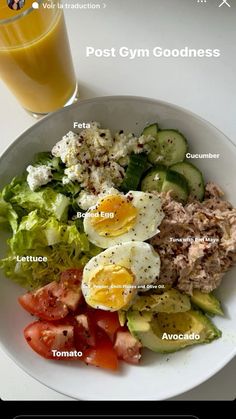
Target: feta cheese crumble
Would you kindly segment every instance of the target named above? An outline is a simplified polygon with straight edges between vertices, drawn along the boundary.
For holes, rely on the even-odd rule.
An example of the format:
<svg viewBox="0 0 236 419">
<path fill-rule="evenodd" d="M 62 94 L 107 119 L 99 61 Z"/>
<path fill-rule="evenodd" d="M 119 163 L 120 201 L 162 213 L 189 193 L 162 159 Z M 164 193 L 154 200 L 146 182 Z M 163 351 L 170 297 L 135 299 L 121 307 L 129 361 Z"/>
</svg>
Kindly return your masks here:
<svg viewBox="0 0 236 419">
<path fill-rule="evenodd" d="M 125 134 L 121 131 L 113 136 L 110 130 L 102 128 L 98 122 L 91 122 L 90 127 L 83 130 L 78 134 L 69 131 L 52 149 L 52 155 L 59 157 L 66 166 L 64 171 L 63 184 L 74 182 L 79 182 L 83 191 L 79 194 L 78 202 L 81 208 L 86 210 L 92 205 L 96 204 L 98 197 L 108 194 L 110 189 L 115 188 L 117 194 L 117 189 L 121 184 L 125 175 L 125 171 L 124 167 L 129 163 L 129 155 L 133 153 L 137 154 L 150 151 L 149 142 L 154 138 L 151 136 L 143 136 L 137 137 L 131 133 Z"/>
<path fill-rule="evenodd" d="M 63 163 L 64 163 L 68 166 L 70 166 L 77 163 L 77 156 L 79 144 L 78 140 L 79 136 L 71 131 L 64 136 L 63 136 L 62 140 L 56 143 L 52 150 L 52 154 L 56 157 L 60 157 Z"/>
<path fill-rule="evenodd" d="M 51 181 L 52 177 L 52 173 L 50 167 L 49 167 L 45 165 L 35 166 L 29 165 L 26 169 L 28 173 L 27 178 L 27 182 L 31 190 L 34 191 L 41 186 L 46 184 Z"/>
</svg>

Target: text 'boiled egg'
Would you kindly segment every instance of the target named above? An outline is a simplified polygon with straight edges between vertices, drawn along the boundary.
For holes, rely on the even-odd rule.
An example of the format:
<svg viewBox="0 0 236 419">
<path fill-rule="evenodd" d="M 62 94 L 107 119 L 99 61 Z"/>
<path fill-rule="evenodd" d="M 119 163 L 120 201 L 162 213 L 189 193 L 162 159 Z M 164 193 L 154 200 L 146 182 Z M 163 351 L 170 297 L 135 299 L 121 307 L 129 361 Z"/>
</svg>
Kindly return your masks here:
<svg viewBox="0 0 236 419">
<path fill-rule="evenodd" d="M 105 196 L 98 201 L 96 205 L 90 208 L 85 215 L 84 222 L 84 229 L 90 241 L 94 244 L 102 248 L 107 248 L 110 246 L 132 240 L 137 241 L 144 241 L 152 237 L 157 233 L 157 229 L 161 222 L 164 216 L 161 207 L 161 199 L 156 195 L 149 193 L 137 191 L 132 191 L 125 195 L 117 194 Z"/>
<path fill-rule="evenodd" d="M 160 258 L 151 245 L 139 241 L 135 242 L 132 241 L 110 247 L 91 259 L 84 267 L 82 283 L 82 292 L 88 305 L 94 308 L 98 308 L 104 310 L 115 311 L 129 306 L 131 302 L 139 291 L 146 291 L 157 281 L 160 270 Z"/>
</svg>

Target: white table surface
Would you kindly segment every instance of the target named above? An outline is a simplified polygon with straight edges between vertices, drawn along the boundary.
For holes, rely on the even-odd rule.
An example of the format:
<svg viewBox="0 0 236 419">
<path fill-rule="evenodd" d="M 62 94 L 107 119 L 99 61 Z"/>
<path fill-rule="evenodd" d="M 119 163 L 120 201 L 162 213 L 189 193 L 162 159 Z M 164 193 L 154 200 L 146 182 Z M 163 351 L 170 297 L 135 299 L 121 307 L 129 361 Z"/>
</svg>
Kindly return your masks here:
<svg viewBox="0 0 236 419">
<path fill-rule="evenodd" d="M 236 98 L 236 46 L 235 42 L 236 30 L 235 22 L 236 14 L 236 1 L 230 0 L 231 9 L 224 5 L 219 9 L 220 0 L 208 0 L 206 4 L 198 4 L 196 0 L 104 0 L 106 7 L 96 11 L 78 11 L 66 10 L 66 16 L 69 36 L 82 99 L 106 95 L 137 95 L 161 99 L 187 108 L 213 123 L 236 143 L 236 122 L 235 118 Z M 70 400 L 69 398 L 53 391 L 42 385 L 19 369 L 4 353 L 0 350 L 0 397 L 5 400 Z M 173 58 L 165 59 L 151 58 L 131 60 L 119 58 L 86 58 L 85 52 L 86 46 L 93 46 L 97 48 L 106 48 L 126 46 L 130 48 L 151 48 L 157 45 L 167 48 L 182 48 L 186 46 L 194 48 L 221 48 L 221 58 Z M 34 124 L 35 120 L 23 110 L 4 84 L 0 80 L 0 124 L 1 130 L 0 153 L 4 151 L 14 139 L 26 129 Z M 236 391 L 236 359 L 233 359 L 224 369 L 211 379 L 189 392 L 175 398 L 174 400 L 227 400 L 234 400 Z"/>
</svg>

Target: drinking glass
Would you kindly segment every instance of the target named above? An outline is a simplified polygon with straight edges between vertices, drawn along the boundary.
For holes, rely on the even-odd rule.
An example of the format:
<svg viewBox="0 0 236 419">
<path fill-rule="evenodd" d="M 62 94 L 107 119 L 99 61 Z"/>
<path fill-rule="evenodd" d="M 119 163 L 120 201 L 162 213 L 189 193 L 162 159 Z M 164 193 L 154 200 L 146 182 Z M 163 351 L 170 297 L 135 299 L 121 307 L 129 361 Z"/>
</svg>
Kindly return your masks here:
<svg viewBox="0 0 236 419">
<path fill-rule="evenodd" d="M 66 29 L 62 5 L 59 0 L 41 0 L 33 3 L 26 0 L 22 8 L 18 10 L 13 10 L 8 7 L 7 0 L 0 0 L 0 76 L 16 97 L 24 108 L 34 116 L 40 116 L 56 110 L 74 102 L 77 98 L 77 84 Z"/>
</svg>

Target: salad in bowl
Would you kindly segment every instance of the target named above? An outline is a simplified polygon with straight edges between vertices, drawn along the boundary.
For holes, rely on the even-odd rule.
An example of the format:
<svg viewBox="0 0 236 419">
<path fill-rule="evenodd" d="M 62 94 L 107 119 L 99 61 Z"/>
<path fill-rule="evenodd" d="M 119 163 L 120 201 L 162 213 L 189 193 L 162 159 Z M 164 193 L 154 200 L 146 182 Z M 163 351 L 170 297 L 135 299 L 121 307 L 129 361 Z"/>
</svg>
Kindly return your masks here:
<svg viewBox="0 0 236 419">
<path fill-rule="evenodd" d="M 209 343 L 222 336 L 211 317 L 224 315 L 220 302 L 213 293 L 236 260 L 236 209 L 223 198 L 223 192 L 217 184 L 204 182 L 204 176 L 198 168 L 188 161 L 188 141 L 181 132 L 167 128 L 163 129 L 156 123 L 146 126 L 139 137 L 121 130 L 115 134 L 93 121 L 79 132 L 69 132 L 48 151 L 38 153 L 24 172 L 5 185 L 0 194 L 0 227 L 11 230 L 7 253 L 0 263 L 5 275 L 27 290 L 18 300 L 22 308 L 37 318 L 33 322 L 31 317 L 23 332 L 26 344 L 44 358 L 57 360 L 68 359 L 117 371 L 120 360 L 136 365 L 142 362 L 143 347 L 158 353 L 171 353 L 190 346 Z"/>
</svg>

